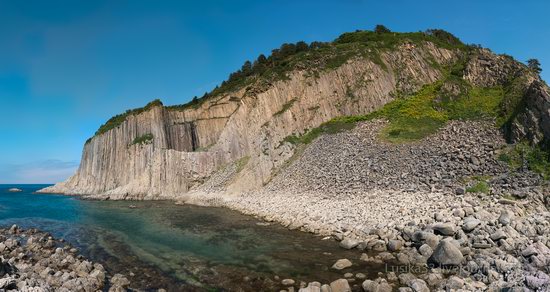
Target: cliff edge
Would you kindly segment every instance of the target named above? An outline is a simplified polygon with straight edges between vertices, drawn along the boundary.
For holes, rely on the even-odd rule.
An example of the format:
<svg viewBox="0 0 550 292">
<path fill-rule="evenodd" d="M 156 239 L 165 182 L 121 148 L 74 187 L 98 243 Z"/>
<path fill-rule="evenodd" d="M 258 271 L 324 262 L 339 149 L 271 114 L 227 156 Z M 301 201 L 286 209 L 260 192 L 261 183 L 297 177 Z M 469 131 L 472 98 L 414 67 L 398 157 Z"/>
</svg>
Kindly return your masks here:
<svg viewBox="0 0 550 292">
<path fill-rule="evenodd" d="M 230 195 L 260 189 L 271 181 L 308 146 L 302 141 L 327 132 L 327 125 L 338 123 L 338 131 L 354 127 L 357 122 L 375 117 L 399 120 L 388 113 L 387 105 L 417 98 L 432 88 L 429 106 L 435 113 L 417 117 L 420 129 L 427 120 L 425 133 L 420 133 L 419 139 L 433 127 L 440 128 L 449 120 L 468 118 L 464 113 L 487 106 L 486 100 L 492 99 L 494 107 L 481 114 L 497 121 L 497 125 L 510 143 L 524 141 L 542 148 L 548 147 L 550 139 L 550 100 L 548 87 L 532 70 L 508 56 L 495 54 L 480 47 L 465 45 L 449 33 L 437 30 L 417 33 L 403 33 L 359 31 L 344 34 L 331 43 L 285 44 L 266 58 L 263 54 L 252 64 L 248 62 L 225 82 L 208 95 L 181 106 L 165 106 L 157 100 L 140 109 L 135 109 L 114 117 L 99 129 L 85 144 L 80 166 L 72 177 L 40 192 L 85 195 L 106 199 L 183 199 L 188 194 L 219 192 Z M 480 98 L 481 104 L 462 102 Z"/>
</svg>

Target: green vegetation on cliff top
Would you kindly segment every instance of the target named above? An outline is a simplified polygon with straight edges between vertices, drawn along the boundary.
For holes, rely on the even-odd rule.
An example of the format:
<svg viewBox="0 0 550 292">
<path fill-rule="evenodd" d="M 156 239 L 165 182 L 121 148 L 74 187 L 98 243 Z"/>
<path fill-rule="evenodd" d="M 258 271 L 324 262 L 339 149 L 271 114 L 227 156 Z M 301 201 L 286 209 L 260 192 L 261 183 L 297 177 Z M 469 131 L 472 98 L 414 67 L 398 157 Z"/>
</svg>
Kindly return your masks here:
<svg viewBox="0 0 550 292">
<path fill-rule="evenodd" d="M 163 106 L 162 102 L 158 99 L 155 99 L 147 104 L 145 107 L 128 110 L 124 113 L 115 116 L 111 118 L 96 131 L 95 136 L 102 134 L 118 126 L 124 122 L 128 116 L 132 115 L 136 115 L 146 111 L 156 106 Z M 86 141 L 89 142 L 90 140 Z"/>
<path fill-rule="evenodd" d="M 459 39 L 446 31 L 434 29 L 425 32 L 399 33 L 389 31 L 378 26 L 374 31 L 360 30 L 340 35 L 337 39 L 331 42 L 313 42 L 309 44 L 302 41 L 295 43 L 284 43 L 280 48 L 272 50 L 269 56 L 261 55 L 253 62 L 245 61 L 240 70 L 230 74 L 228 79 L 208 93 L 206 93 L 201 97 L 194 97 L 190 102 L 181 105 L 167 106 L 168 110 L 183 110 L 189 108 L 196 108 L 212 97 L 239 90 L 257 82 L 268 84 L 280 80 L 288 79 L 288 73 L 298 68 L 309 71 L 312 76 L 316 76 L 320 70 L 331 70 L 340 66 L 350 59 L 356 57 L 362 57 L 369 58 L 374 62 L 386 69 L 386 65 L 381 61 L 380 53 L 386 50 L 390 50 L 403 43 L 408 42 L 418 44 L 425 42 L 431 42 L 441 47 L 452 49 L 463 49 L 468 48 Z M 151 102 L 142 108 L 132 109 L 111 118 L 96 131 L 95 136 L 102 134 L 122 124 L 129 115 L 135 115 L 148 110 L 153 106 L 162 105 L 161 101 L 157 99 Z"/>
</svg>

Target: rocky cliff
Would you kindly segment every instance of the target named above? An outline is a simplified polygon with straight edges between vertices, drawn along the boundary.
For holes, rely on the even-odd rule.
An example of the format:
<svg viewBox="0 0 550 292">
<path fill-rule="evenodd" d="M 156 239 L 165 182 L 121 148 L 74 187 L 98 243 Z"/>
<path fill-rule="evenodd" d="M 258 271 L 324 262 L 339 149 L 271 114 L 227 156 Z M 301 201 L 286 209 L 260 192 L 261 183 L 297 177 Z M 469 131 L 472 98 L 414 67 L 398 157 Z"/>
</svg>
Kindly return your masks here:
<svg viewBox="0 0 550 292">
<path fill-rule="evenodd" d="M 452 72 L 468 84 L 479 87 L 502 87 L 511 98 L 505 99 L 502 114 L 506 121 L 503 127 L 511 141 L 526 139 L 534 143 L 549 143 L 550 103 L 547 86 L 523 65 L 506 56 L 495 55 L 488 50 L 446 42 L 427 34 L 388 34 L 381 38 L 373 33 L 358 32 L 344 35 L 338 41 L 291 56 L 287 63 L 292 65 L 280 78 L 248 77 L 242 85 L 216 91 L 199 102 L 179 107 L 166 107 L 159 103 L 154 103 L 141 110 L 130 112 L 112 127 L 100 131 L 85 144 L 79 169 L 66 181 L 47 188 L 42 192 L 91 195 L 101 198 L 122 199 L 147 199 L 178 198 L 189 192 L 201 193 L 214 190 L 229 193 L 236 193 L 259 188 L 268 183 L 299 149 L 287 138 L 302 136 L 326 122 L 338 117 L 365 115 L 375 111 L 393 100 L 405 98 L 425 86 L 442 80 Z"/>
</svg>

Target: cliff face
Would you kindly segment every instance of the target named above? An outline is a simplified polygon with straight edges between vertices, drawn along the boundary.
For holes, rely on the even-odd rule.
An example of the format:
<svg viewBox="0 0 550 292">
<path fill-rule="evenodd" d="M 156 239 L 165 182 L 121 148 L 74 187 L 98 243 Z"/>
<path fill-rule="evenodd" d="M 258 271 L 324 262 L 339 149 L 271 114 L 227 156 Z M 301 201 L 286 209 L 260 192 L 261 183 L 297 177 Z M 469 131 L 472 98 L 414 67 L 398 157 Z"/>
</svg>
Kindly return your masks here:
<svg viewBox="0 0 550 292">
<path fill-rule="evenodd" d="M 463 51 L 438 46 L 430 42 L 404 43 L 394 49 L 381 52 L 377 59 L 357 55 L 334 69 L 317 71 L 315 75 L 307 70 L 296 69 L 288 74 L 288 78 L 267 84 L 258 83 L 212 97 L 194 108 L 177 109 L 155 106 L 149 110 L 135 115 L 130 115 L 118 126 L 93 138 L 85 145 L 80 166 L 77 172 L 66 181 L 43 190 L 44 192 L 92 195 L 100 198 L 123 199 L 146 199 L 179 198 L 189 191 L 204 192 L 213 184 L 223 184 L 223 191 L 229 193 L 258 188 L 267 183 L 294 153 L 295 148 L 283 140 L 290 135 L 299 135 L 335 117 L 370 113 L 395 98 L 415 92 L 424 85 L 435 82 L 445 74 L 445 68 L 463 58 Z M 505 82 L 504 77 L 519 72 L 520 68 L 487 51 L 482 51 L 481 56 L 470 61 L 464 71 L 464 78 L 474 84 L 493 86 Z M 517 115 L 514 140 L 532 134 L 548 138 L 548 95 L 545 90 L 533 93 L 532 111 Z M 141 137 L 151 134 L 153 139 L 135 143 Z M 537 119 L 536 126 L 532 124 L 532 115 L 545 116 Z M 228 168 L 233 168 L 229 176 L 222 175 Z M 532 78 L 525 83 L 534 83 Z"/>
</svg>

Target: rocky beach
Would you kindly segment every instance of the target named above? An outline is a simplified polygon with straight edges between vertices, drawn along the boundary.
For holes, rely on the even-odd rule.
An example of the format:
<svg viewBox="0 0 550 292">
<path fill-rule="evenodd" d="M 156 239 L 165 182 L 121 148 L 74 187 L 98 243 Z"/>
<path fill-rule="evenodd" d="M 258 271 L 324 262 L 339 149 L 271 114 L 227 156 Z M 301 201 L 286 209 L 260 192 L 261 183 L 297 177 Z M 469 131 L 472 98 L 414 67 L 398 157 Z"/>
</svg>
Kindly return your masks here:
<svg viewBox="0 0 550 292">
<path fill-rule="evenodd" d="M 376 138 L 385 121 L 375 121 L 362 124 L 350 132 L 324 136 L 315 141 L 308 149 L 259 193 L 231 196 L 214 192 L 197 194 L 186 200 L 191 203 L 227 207 L 270 221 L 278 222 L 289 228 L 329 236 L 339 241 L 342 248 L 358 250 L 356 258 L 344 259 L 347 263 L 341 268 L 343 280 L 323 286 L 310 282 L 307 287 L 287 285 L 283 289 L 306 291 L 391 291 L 447 291 L 452 290 L 475 291 L 499 291 L 504 288 L 543 291 L 549 289 L 550 243 L 550 213 L 548 209 L 548 185 L 540 175 L 529 171 L 514 172 L 503 162 L 498 160 L 498 154 L 505 150 L 506 144 L 498 130 L 488 121 L 450 123 L 437 134 L 417 143 L 398 145 L 385 143 Z M 346 267 L 361 261 L 386 263 L 396 265 L 375 279 L 367 279 L 346 272 Z M 481 191 L 473 188 L 480 181 L 487 181 L 492 188 Z M 361 251 L 376 252 L 372 257 Z"/>
<path fill-rule="evenodd" d="M 448 32 L 438 29 L 411 33 L 393 33 L 389 31 L 357 31 L 343 34 L 330 43 L 285 44 L 272 55 L 247 64 L 213 91 L 184 105 L 168 106 L 157 100 L 109 119 L 85 142 L 81 163 L 75 174 L 63 182 L 41 189 L 40 193 L 79 195 L 86 199 L 151 201 L 169 200 L 177 204 L 228 208 L 266 221 L 313 234 L 321 240 L 338 245 L 348 256 L 315 264 L 314 273 L 289 277 L 270 275 L 255 278 L 269 283 L 263 290 L 344 292 L 349 291 L 548 291 L 550 287 L 550 188 L 550 88 L 539 76 L 540 70 L 477 45 L 467 45 Z M 251 276 L 234 281 L 226 290 L 253 291 Z M 325 252 L 320 255 L 301 250 L 301 257 L 330 257 L 338 252 Z M 315 269 L 324 277 L 314 279 Z M 300 263 L 293 262 L 294 268 L 300 269 Z"/>
</svg>

